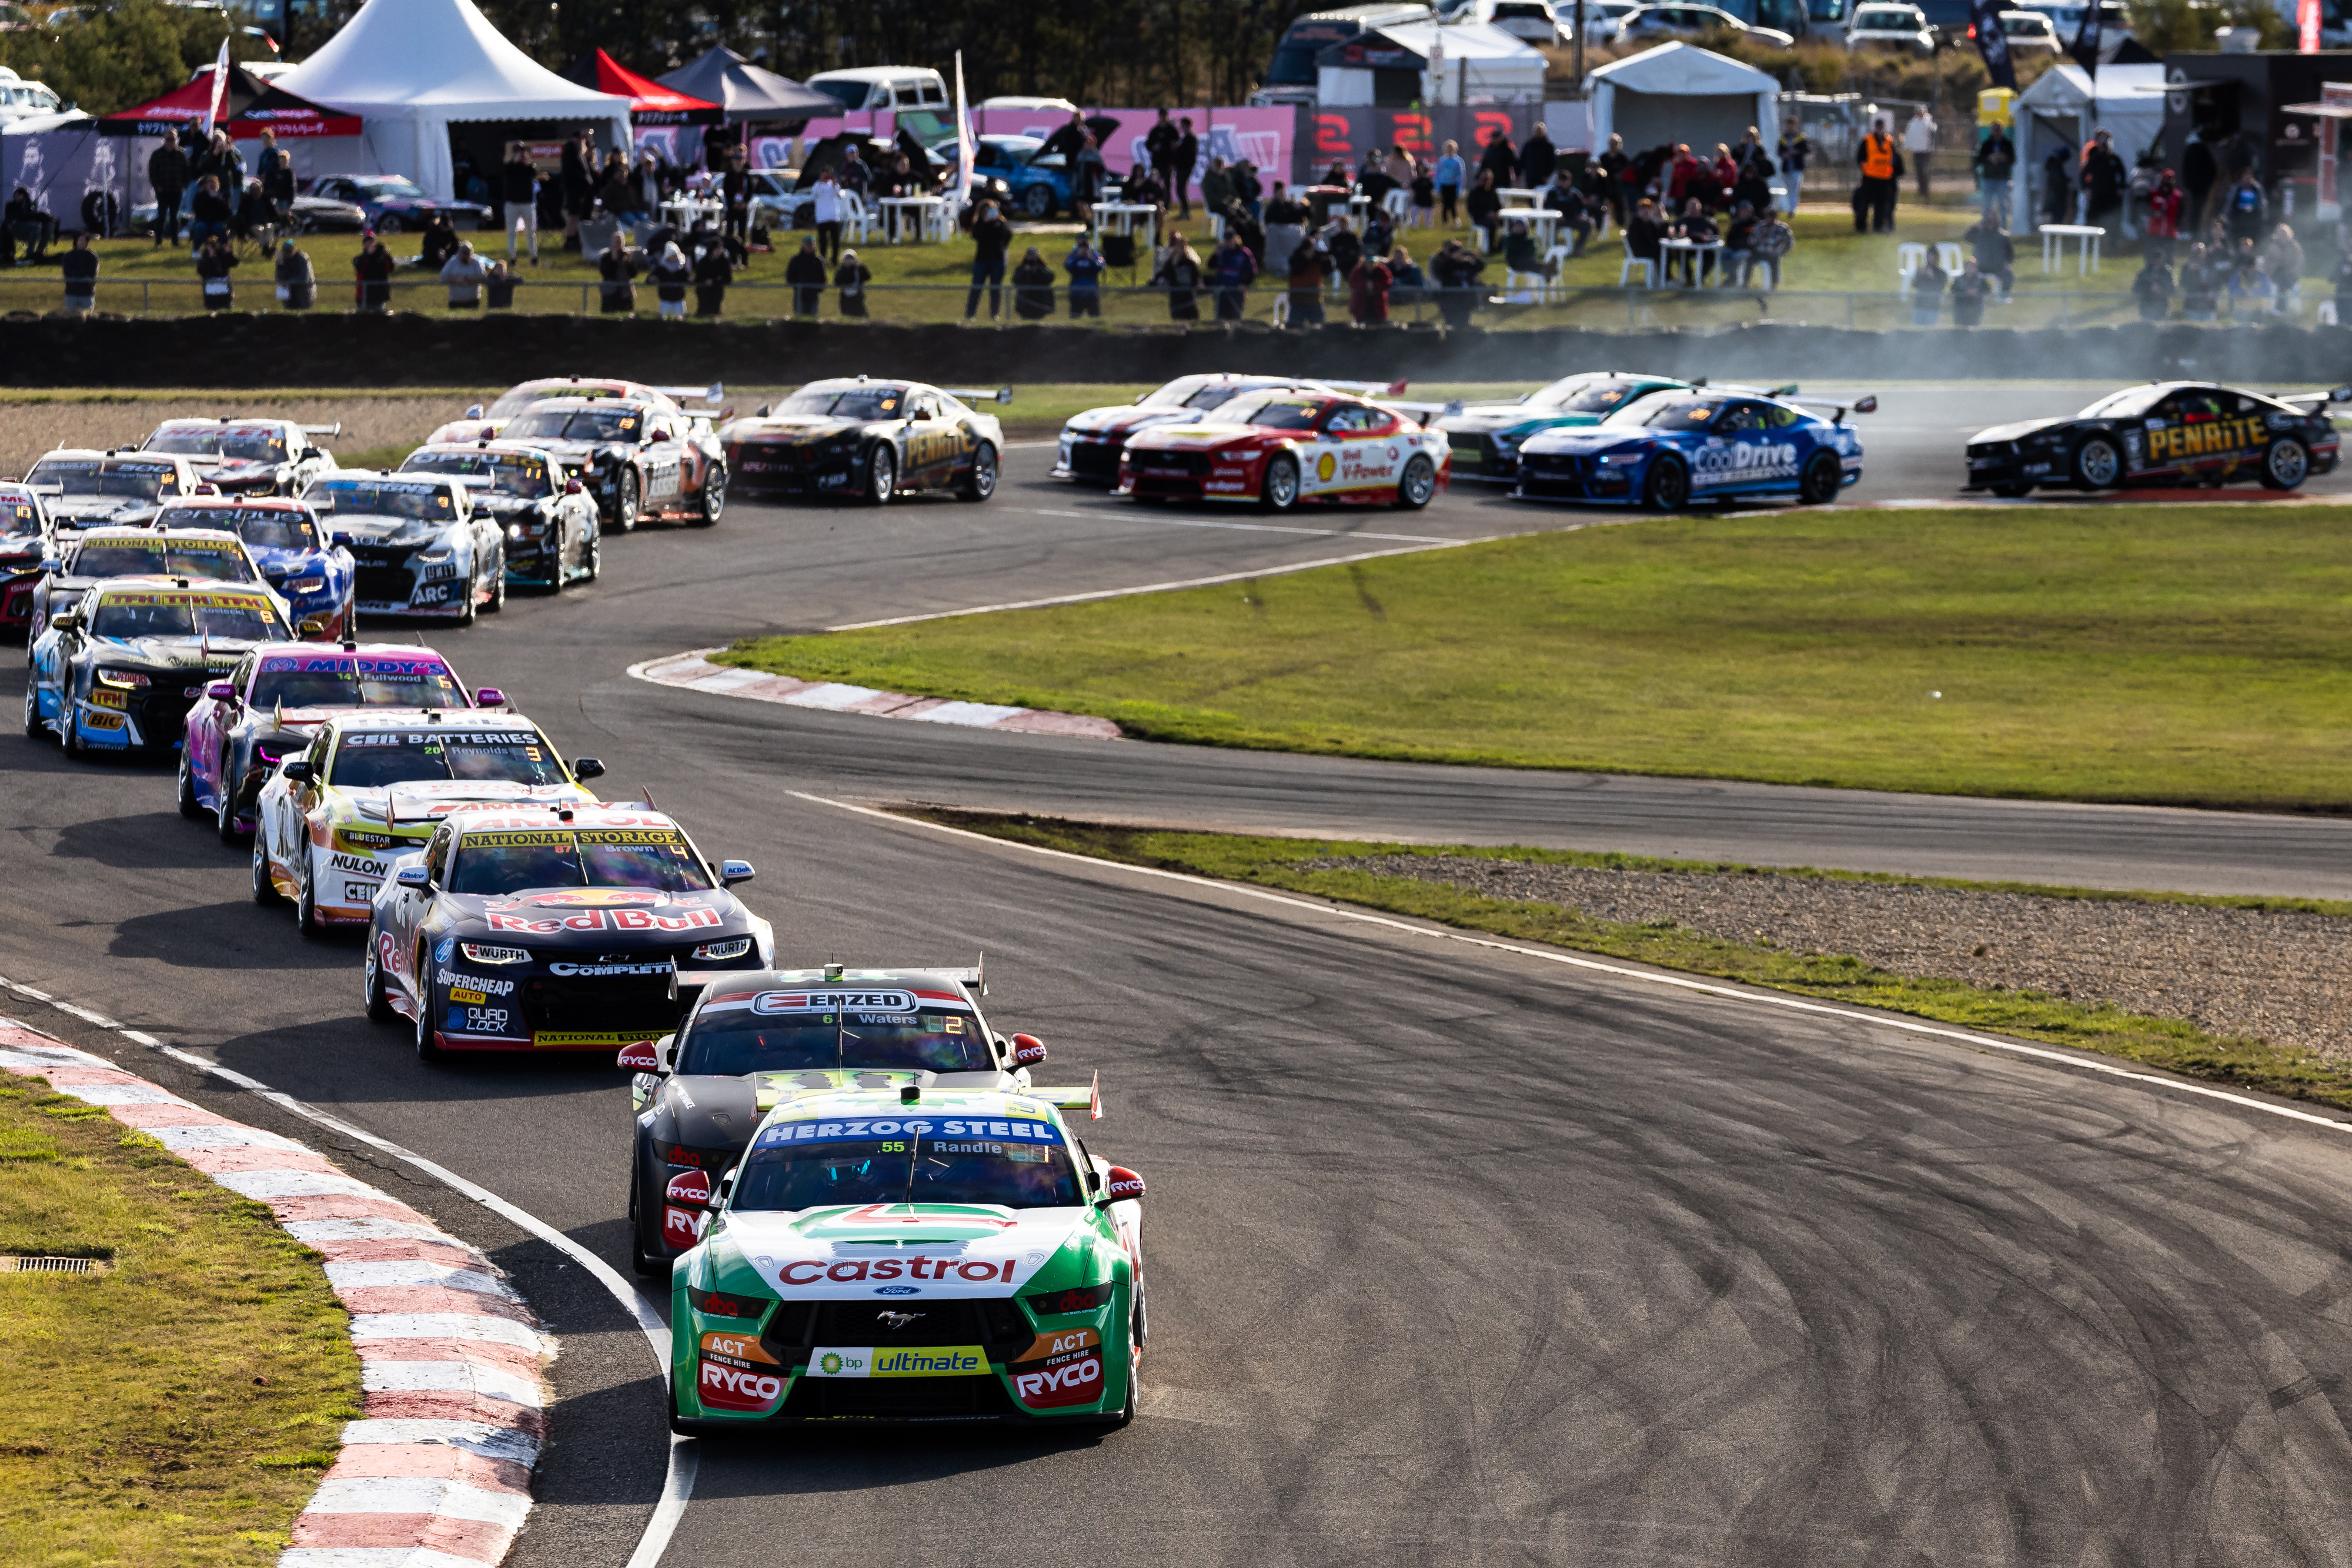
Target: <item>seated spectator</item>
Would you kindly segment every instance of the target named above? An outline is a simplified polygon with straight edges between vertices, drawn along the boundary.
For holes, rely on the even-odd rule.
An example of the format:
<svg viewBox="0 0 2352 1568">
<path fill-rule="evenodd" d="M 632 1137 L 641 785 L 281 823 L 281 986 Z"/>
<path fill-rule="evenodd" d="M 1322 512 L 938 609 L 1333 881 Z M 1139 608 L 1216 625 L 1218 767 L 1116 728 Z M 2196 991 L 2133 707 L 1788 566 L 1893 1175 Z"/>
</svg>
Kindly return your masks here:
<svg viewBox="0 0 2352 1568">
<path fill-rule="evenodd" d="M 2014 289 L 2014 244 L 2004 229 L 2002 216 L 1996 208 L 1988 208 L 1976 225 L 1965 232 L 1962 237 L 1969 245 L 1982 272 L 1998 285 L 2004 298 Z"/>
<path fill-rule="evenodd" d="M 1377 257 L 1383 256 L 1395 245 L 1392 221 L 1383 208 L 1374 207 L 1368 212 L 1361 238 L 1361 250 Z"/>
<path fill-rule="evenodd" d="M 1526 221 L 1515 218 L 1508 223 L 1504 250 L 1505 263 L 1507 269 L 1515 273 L 1537 275 L 1549 282 L 1558 274 L 1558 265 L 1548 258 L 1534 238 L 1529 235 Z"/>
<path fill-rule="evenodd" d="M 473 309 L 479 307 L 479 287 L 488 272 L 468 242 L 460 242 L 455 254 L 448 257 L 438 270 L 440 277 L 447 287 L 447 305 L 452 309 Z"/>
<path fill-rule="evenodd" d="M 1744 201 L 1735 204 L 1723 234 L 1724 251 L 1719 266 L 1719 283 L 1727 287 L 1732 286 L 1736 276 L 1743 282 L 1748 269 L 1754 264 L 1753 239 L 1760 222 L 1751 205 Z"/>
<path fill-rule="evenodd" d="M 1952 301 L 1953 323 L 1956 327 L 1971 328 L 1981 324 L 1986 297 L 1992 289 L 1991 280 L 1984 275 L 1976 257 L 1971 256 L 1964 259 L 1962 272 L 1951 281 L 1949 291 Z"/>
<path fill-rule="evenodd" d="M 1429 269 L 1440 314 L 1449 327 L 1467 327 L 1479 295 L 1478 275 L 1486 264 L 1485 257 L 1455 239 L 1447 238 L 1433 256 Z"/>
<path fill-rule="evenodd" d="M 1334 275 L 1344 278 L 1351 275 L 1356 263 L 1361 258 L 1364 247 L 1359 236 L 1353 232 L 1346 215 L 1336 215 L 1320 235 L 1323 249 L 1329 256 Z"/>
<path fill-rule="evenodd" d="M 1489 254 L 1499 248 L 1502 236 L 1497 216 L 1501 210 L 1501 198 L 1496 190 L 1492 171 L 1482 169 L 1465 199 L 1465 206 L 1468 221 L 1474 229 L 1485 230 L 1485 245 Z"/>
<path fill-rule="evenodd" d="M 1661 243 L 1667 235 L 1667 225 L 1654 202 L 1646 197 L 1640 199 L 1623 230 L 1623 242 L 1630 256 L 1657 264 L 1663 256 Z"/>
<path fill-rule="evenodd" d="M 189 235 L 192 246 L 199 246 L 209 237 L 227 238 L 235 214 L 229 202 L 222 194 L 217 175 L 206 174 L 200 181 L 189 201 L 190 223 Z"/>
<path fill-rule="evenodd" d="M 2132 292 L 2137 302 L 2139 319 L 2145 321 L 2162 321 L 2168 317 L 2174 283 L 2168 248 L 2160 243 L 2150 241 L 2142 268 L 2132 283 Z"/>
<path fill-rule="evenodd" d="M 1229 168 L 1234 200 L 1246 211 L 1254 222 L 1259 219 L 1264 192 L 1255 166 L 1244 158 Z"/>
<path fill-rule="evenodd" d="M 2227 278 L 2227 293 L 2232 315 L 2244 319 L 2269 314 L 2275 307 L 2276 290 L 2251 251 L 2251 241 L 2246 241 L 2248 249 L 2229 271 Z"/>
<path fill-rule="evenodd" d="M 460 244 L 453 225 L 446 214 L 436 214 L 424 231 L 420 265 L 428 272 L 437 274 L 447 260 L 456 255 Z"/>
<path fill-rule="evenodd" d="M 234 222 L 236 236 L 244 239 L 267 239 L 278 224 L 278 211 L 266 193 L 262 182 L 257 178 L 247 181 L 237 207 Z"/>
<path fill-rule="evenodd" d="M 1911 283 L 1912 321 L 1913 326 L 1932 327 L 1940 321 L 1942 298 L 1949 277 L 1941 269 L 1937 250 L 1930 245 L 1918 269 L 1914 273 Z"/>
<path fill-rule="evenodd" d="M 1769 267 L 1769 287 L 1778 289 L 1781 279 L 1781 262 L 1793 247 L 1795 235 L 1784 214 L 1778 210 L 1767 208 L 1748 238 L 1749 257 L 1740 280 L 1744 287 L 1757 267 Z"/>
<path fill-rule="evenodd" d="M 1013 287 L 1013 305 L 1016 315 L 1023 319 L 1034 321 L 1049 319 L 1055 311 L 1053 270 L 1035 246 L 1031 246 L 1011 273 L 1010 281 Z"/>
<path fill-rule="evenodd" d="M 489 262 L 484 280 L 484 287 L 487 308 L 493 310 L 508 310 L 512 309 L 516 279 L 506 260 L 499 258 Z"/>
<path fill-rule="evenodd" d="M 1368 254 L 1361 257 L 1349 274 L 1350 315 L 1358 326 L 1384 325 L 1389 318 L 1389 295 L 1393 277 L 1377 254 Z"/>
</svg>

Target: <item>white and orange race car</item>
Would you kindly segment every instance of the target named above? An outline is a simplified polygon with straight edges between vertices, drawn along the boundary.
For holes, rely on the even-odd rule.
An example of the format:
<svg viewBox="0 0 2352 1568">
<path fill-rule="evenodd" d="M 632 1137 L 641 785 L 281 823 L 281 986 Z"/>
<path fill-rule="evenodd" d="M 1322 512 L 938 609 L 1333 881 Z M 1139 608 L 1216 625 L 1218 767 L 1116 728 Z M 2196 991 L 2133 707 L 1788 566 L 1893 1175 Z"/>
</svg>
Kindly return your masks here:
<svg viewBox="0 0 2352 1568">
<path fill-rule="evenodd" d="M 541 378 L 517 384 L 488 405 L 472 404 L 461 417 L 438 427 L 427 439 L 426 444 L 498 439 L 508 423 L 537 402 L 552 397 L 652 399 L 683 412 L 686 402 L 699 401 L 715 412 L 725 394 L 722 382 L 707 387 L 656 386 L 618 378 L 572 376 Z"/>
<path fill-rule="evenodd" d="M 1327 392 L 1286 391 L 1249 394 L 1229 402 L 1202 423 L 1142 430 L 1129 439 L 1120 462 L 1118 493 L 1149 504 L 1172 499 L 1249 502 L 1279 513 L 1308 500 L 1422 508 L 1451 480 L 1451 456 L 1446 436 L 1416 421 L 1439 410 Z"/>
</svg>

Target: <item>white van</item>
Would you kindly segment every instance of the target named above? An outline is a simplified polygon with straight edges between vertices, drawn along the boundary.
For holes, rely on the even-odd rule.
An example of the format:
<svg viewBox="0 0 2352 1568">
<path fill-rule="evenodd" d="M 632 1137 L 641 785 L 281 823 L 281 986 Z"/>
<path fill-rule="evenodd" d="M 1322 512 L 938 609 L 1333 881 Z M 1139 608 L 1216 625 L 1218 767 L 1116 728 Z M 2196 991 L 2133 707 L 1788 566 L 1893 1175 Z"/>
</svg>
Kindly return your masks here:
<svg viewBox="0 0 2352 1568">
<path fill-rule="evenodd" d="M 939 71 L 925 68 L 899 67 L 870 67 L 831 70 L 810 76 L 803 85 L 840 100 L 845 111 L 923 110 L 952 115 L 953 108 L 947 85 Z"/>
</svg>

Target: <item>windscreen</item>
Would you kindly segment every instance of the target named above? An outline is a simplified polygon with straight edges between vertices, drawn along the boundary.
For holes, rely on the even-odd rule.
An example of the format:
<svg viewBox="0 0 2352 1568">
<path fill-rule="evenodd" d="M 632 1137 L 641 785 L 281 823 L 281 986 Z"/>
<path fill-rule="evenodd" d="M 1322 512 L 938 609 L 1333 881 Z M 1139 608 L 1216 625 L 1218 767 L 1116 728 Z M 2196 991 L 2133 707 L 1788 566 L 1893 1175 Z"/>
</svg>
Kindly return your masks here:
<svg viewBox="0 0 2352 1568">
<path fill-rule="evenodd" d="M 1295 397 L 1261 395 L 1255 398 L 1237 399 L 1224 410 L 1224 423 L 1240 423 L 1269 428 L 1303 431 L 1313 429 L 1323 405 L 1318 401 Z"/>
<path fill-rule="evenodd" d="M 145 444 L 144 450 L 165 453 L 270 462 L 284 462 L 289 447 L 281 427 L 258 425 L 207 425 L 161 429 Z"/>
<path fill-rule="evenodd" d="M 1084 1200 L 1071 1156 L 1054 1124 L 1039 1121 L 923 1116 L 905 1119 L 811 1121 L 776 1124 L 760 1134 L 741 1168 L 730 1206 L 736 1210 L 798 1210 L 841 1205 L 900 1204 L 988 1205 L 1013 1208 L 1078 1207 Z"/>
<path fill-rule="evenodd" d="M 751 998 L 705 1004 L 680 1048 L 680 1072 L 731 1076 L 751 1072 L 841 1069 L 926 1070 L 940 1072 L 990 1071 L 995 1064 L 977 1019 L 968 1011 L 894 989 L 859 992 L 835 990 L 763 992 Z"/>
<path fill-rule="evenodd" d="M 2143 416 L 2166 392 L 2166 388 L 2158 386 L 2134 388 L 2110 394 L 2083 409 L 2077 418 L 2134 418 Z"/>
<path fill-rule="evenodd" d="M 417 452 L 404 462 L 401 472 L 421 472 L 491 477 L 496 494 L 531 499 L 542 498 L 554 493 L 547 461 L 534 455 L 477 451 Z"/>
<path fill-rule="evenodd" d="M 253 548 L 309 551 L 320 548 L 315 525 L 307 511 L 290 508 L 256 508 L 227 507 L 173 507 L 157 517 L 159 528 L 213 529 L 236 533 Z"/>
<path fill-rule="evenodd" d="M 62 458 L 39 461 L 25 479 L 28 485 L 58 485 L 66 496 L 93 496 L 117 499 L 156 500 L 163 492 L 167 479 L 176 494 L 176 470 L 168 463 L 95 459 Z"/>
<path fill-rule="evenodd" d="M 394 177 L 360 177 L 353 182 L 366 198 L 401 197 L 424 200 L 426 193 L 407 179 Z"/>
<path fill-rule="evenodd" d="M 1139 406 L 1154 407 L 1213 407 L 1232 395 L 1230 388 L 1211 379 L 1197 376 L 1180 378 L 1160 387 L 1143 398 Z"/>
<path fill-rule="evenodd" d="M 346 516 L 383 516 L 438 522 L 455 520 L 456 511 L 452 492 L 446 482 L 361 478 L 328 478 L 312 486 L 303 497 L 317 508 Z"/>
<path fill-rule="evenodd" d="M 830 417 L 856 421 L 878 420 L 899 416 L 905 402 L 905 389 L 898 386 L 862 386 L 847 389 L 803 389 L 773 408 L 774 414 Z"/>
<path fill-rule="evenodd" d="M 1645 399 L 1619 410 L 1602 422 L 1608 425 L 1685 430 L 1705 430 L 1721 407 L 1718 400 L 1674 396 Z"/>
<path fill-rule="evenodd" d="M 1554 383 L 1531 396 L 1525 406 L 1567 413 L 1601 414 L 1614 411 L 1634 390 L 1635 382 L 1619 380 L 1594 380 L 1580 377 Z"/>
<path fill-rule="evenodd" d="M 805 85 L 835 99 L 847 110 L 856 110 L 863 108 L 869 90 L 868 83 L 858 80 L 838 79 L 810 80 Z"/>
<path fill-rule="evenodd" d="M 87 542 L 73 553 L 67 575 L 94 579 L 152 575 L 229 581 L 256 580 L 247 556 L 234 542 L 161 534 L 132 538 L 114 538 Z"/>
<path fill-rule="evenodd" d="M 467 706 L 466 696 L 456 678 L 439 662 L 347 654 L 290 655 L 265 659 L 256 677 L 250 704 L 257 708 L 318 706 L 389 706 L 442 709 Z"/>
<path fill-rule="evenodd" d="M 91 613 L 89 631 L 97 638 L 125 639 L 206 635 L 226 640 L 286 641 L 289 633 L 267 604 L 249 596 L 176 592 L 134 593 L 115 592 L 106 595 Z"/>
<path fill-rule="evenodd" d="M 488 408 L 485 417 L 490 419 L 506 419 L 521 413 L 534 403 L 552 397 L 588 398 L 624 395 L 611 389 L 583 383 L 541 381 L 523 383 L 502 395 Z"/>
<path fill-rule="evenodd" d="M 632 405 L 610 407 L 542 408 L 529 411 L 513 420 L 502 434 L 515 439 L 561 440 L 578 442 L 635 442 L 643 423 L 642 413 Z"/>
<path fill-rule="evenodd" d="M 337 749 L 328 781 L 337 788 L 378 789 L 400 782 L 453 779 L 505 781 L 536 785 L 562 784 L 568 780 L 554 749 L 535 729 L 469 731 L 455 728 L 412 727 L 384 732 L 344 732 Z"/>
<path fill-rule="evenodd" d="M 555 887 L 634 888 L 681 892 L 709 888 L 712 883 L 683 834 L 674 828 L 559 829 L 469 831 L 459 844 L 449 882 L 450 891 L 460 894 L 494 894 Z"/>
<path fill-rule="evenodd" d="M 38 507 L 30 497 L 19 496 L 0 496 L 0 538 L 38 534 L 39 530 Z"/>
</svg>

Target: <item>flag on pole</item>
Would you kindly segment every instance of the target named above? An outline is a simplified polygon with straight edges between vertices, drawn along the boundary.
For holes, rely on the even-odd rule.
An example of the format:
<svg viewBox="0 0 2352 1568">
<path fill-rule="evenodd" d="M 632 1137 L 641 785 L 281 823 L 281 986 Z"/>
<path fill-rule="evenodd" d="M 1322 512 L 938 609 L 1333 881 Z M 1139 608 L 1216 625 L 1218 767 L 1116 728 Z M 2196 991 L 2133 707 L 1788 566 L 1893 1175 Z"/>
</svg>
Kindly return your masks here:
<svg viewBox="0 0 2352 1568">
<path fill-rule="evenodd" d="M 2095 83 L 2102 43 L 2101 6 L 2095 0 L 2085 5 L 2077 35 L 2069 51 L 2075 62 L 2090 74 Z"/>
<path fill-rule="evenodd" d="M 956 130 L 958 152 L 957 181 L 953 195 L 953 211 L 960 214 L 970 202 L 972 184 L 975 146 L 967 100 L 961 51 L 957 50 L 954 57 Z"/>
<path fill-rule="evenodd" d="M 1994 86 L 2013 91 L 2017 89 L 2015 72 L 1999 13 L 2003 9 L 2002 0 L 1973 0 L 1971 17 L 1974 37 Z"/>
<path fill-rule="evenodd" d="M 2322 47 L 2321 33 L 2323 21 L 2321 0 L 2300 0 L 2298 7 L 2298 52 L 2307 54 L 2319 53 Z"/>
<path fill-rule="evenodd" d="M 225 37 L 220 47 L 214 70 L 210 97 L 204 122 L 204 133 L 209 138 L 225 111 L 231 63 L 229 39 Z"/>
</svg>

